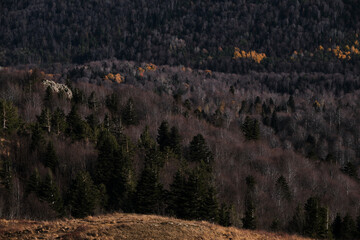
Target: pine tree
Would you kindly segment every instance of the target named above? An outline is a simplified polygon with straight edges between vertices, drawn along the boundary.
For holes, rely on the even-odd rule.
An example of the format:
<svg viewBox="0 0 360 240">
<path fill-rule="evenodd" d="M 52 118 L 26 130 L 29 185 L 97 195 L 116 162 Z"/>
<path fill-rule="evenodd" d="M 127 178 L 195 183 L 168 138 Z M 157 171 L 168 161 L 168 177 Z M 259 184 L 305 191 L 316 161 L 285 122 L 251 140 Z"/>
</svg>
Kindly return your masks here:
<svg viewBox="0 0 360 240">
<path fill-rule="evenodd" d="M 357 170 L 355 165 L 351 162 L 347 162 L 342 169 L 342 171 L 346 174 L 351 177 L 355 178 L 359 177 L 357 175 Z"/>
<path fill-rule="evenodd" d="M 149 128 L 148 126 L 145 126 L 145 128 L 141 135 L 140 134 L 139 145 L 140 147 L 146 150 L 150 149 L 155 147 L 155 142 L 151 136 L 150 137 Z"/>
<path fill-rule="evenodd" d="M 106 96 L 106 102 L 105 100 L 106 106 L 113 115 L 115 115 L 116 112 L 117 114 L 118 108 L 118 95 L 114 93 L 113 93 L 110 95 Z"/>
<path fill-rule="evenodd" d="M 136 212 L 141 213 L 147 214 L 154 213 L 160 213 L 160 209 L 162 205 L 162 187 L 158 180 L 158 176 L 155 170 L 154 170 L 149 167 L 145 167 L 141 174 L 140 179 L 136 188 L 135 200 L 136 204 Z"/>
<path fill-rule="evenodd" d="M 181 156 L 182 150 L 181 141 L 181 137 L 177 128 L 176 127 L 172 127 L 170 131 L 170 143 L 169 145 L 171 149 L 176 155 Z"/>
<path fill-rule="evenodd" d="M 276 134 L 279 130 L 278 125 L 278 120 L 276 111 L 273 111 L 273 113 L 271 119 L 271 123 L 270 123 L 272 128 L 274 129 L 274 130 Z"/>
<path fill-rule="evenodd" d="M 72 216 L 78 218 L 82 218 L 86 216 L 94 214 L 95 209 L 100 203 L 100 192 L 93 182 L 89 173 L 85 172 L 81 172 L 77 174 L 77 175 L 71 186 L 69 193 L 69 200 L 70 208 Z"/>
<path fill-rule="evenodd" d="M 123 123 L 127 126 L 133 125 L 137 125 L 138 123 L 138 118 L 135 110 L 134 103 L 132 99 L 133 98 L 129 98 L 125 107 L 122 113 L 122 117 Z"/>
<path fill-rule="evenodd" d="M 354 221 L 350 215 L 348 214 L 347 213 L 343 219 L 341 226 L 341 239 L 351 240 L 356 238 L 356 225 Z"/>
<path fill-rule="evenodd" d="M 89 109 L 91 109 L 95 111 L 97 111 L 98 105 L 98 100 L 94 91 L 93 90 L 88 98 L 88 105 Z"/>
<path fill-rule="evenodd" d="M 213 160 L 213 155 L 209 149 L 205 141 L 204 137 L 200 134 L 194 136 L 192 141 L 190 142 L 189 153 L 189 160 L 193 162 L 203 162 L 208 164 L 212 162 Z"/>
<path fill-rule="evenodd" d="M 310 197 L 307 201 L 304 208 L 305 210 L 305 223 L 304 230 L 305 234 L 311 237 L 320 238 L 328 238 L 330 233 L 328 227 L 328 212 L 327 208 L 321 207 L 318 198 Z"/>
<path fill-rule="evenodd" d="M 297 206 L 295 211 L 294 215 L 288 225 L 288 231 L 292 233 L 303 234 L 304 226 L 305 222 L 303 210 L 302 210 L 301 206 Z"/>
<path fill-rule="evenodd" d="M 82 120 L 80 116 L 78 115 L 76 106 L 73 106 L 71 110 L 66 119 L 67 125 L 66 134 L 74 140 L 80 140 L 85 138 L 87 134 L 87 127 L 86 122 Z"/>
<path fill-rule="evenodd" d="M 41 181 L 40 175 L 39 174 L 38 169 L 35 169 L 35 170 L 29 178 L 27 182 L 26 190 L 26 194 L 33 192 L 37 195 L 38 195 L 40 187 Z"/>
<path fill-rule="evenodd" d="M 41 128 L 49 133 L 51 132 L 52 122 L 52 115 L 49 109 L 47 108 L 43 108 L 40 116 L 37 116 L 37 120 Z"/>
<path fill-rule="evenodd" d="M 295 102 L 293 97 L 292 94 L 289 98 L 288 102 L 287 103 L 287 104 L 290 108 L 292 112 L 295 112 L 296 111 Z"/>
<path fill-rule="evenodd" d="M 61 133 L 64 133 L 66 128 L 66 119 L 65 114 L 62 109 L 58 108 L 54 111 L 54 112 L 51 119 L 53 120 L 51 122 L 53 131 L 58 135 Z"/>
<path fill-rule="evenodd" d="M 173 182 L 170 186 L 170 190 L 168 204 L 168 212 L 169 212 L 180 218 L 186 218 L 185 211 L 184 212 L 186 197 L 185 199 L 186 194 L 185 189 L 186 184 L 187 184 L 185 176 L 183 175 L 182 171 L 178 170 L 174 176 Z"/>
<path fill-rule="evenodd" d="M 63 204 L 61 196 L 59 190 L 54 181 L 51 172 L 49 172 L 41 183 L 38 196 L 40 200 L 45 201 L 49 204 L 51 208 L 57 212 L 60 216 L 63 212 Z"/>
<path fill-rule="evenodd" d="M 53 143 L 50 141 L 49 141 L 44 155 L 43 158 L 43 162 L 44 166 L 49 168 L 53 171 L 51 172 L 55 172 L 56 168 L 57 168 L 59 163 L 58 160 L 54 147 Z"/>
<path fill-rule="evenodd" d="M 255 185 L 256 183 L 254 177 L 250 175 L 251 176 L 246 177 L 246 181 L 247 189 L 245 203 L 245 215 L 242 219 L 243 224 L 243 228 L 248 229 L 256 229 L 256 224 L 255 210 L 256 212 L 255 206 L 254 193 L 255 189 Z"/>
<path fill-rule="evenodd" d="M 19 126 L 19 119 L 17 109 L 11 102 L 0 99 L 0 132 L 11 133 L 15 131 Z"/>
<path fill-rule="evenodd" d="M 163 151 L 170 146 L 170 136 L 169 125 L 167 121 L 162 121 L 162 122 L 158 130 L 157 142 L 158 142 L 160 150 Z"/>
<path fill-rule="evenodd" d="M 230 212 L 230 208 L 225 204 L 223 203 L 220 208 L 219 211 L 219 224 L 222 226 L 226 227 L 231 226 Z"/>
<path fill-rule="evenodd" d="M 340 239 L 341 237 L 341 233 L 342 221 L 340 216 L 338 212 L 332 224 L 332 231 L 333 235 L 335 238 L 336 239 Z"/>
<path fill-rule="evenodd" d="M 45 96 L 44 95 L 43 103 L 45 108 L 52 109 L 53 103 L 53 95 L 52 90 L 50 86 L 49 85 L 46 89 Z"/>
<path fill-rule="evenodd" d="M 279 197 L 288 201 L 290 201 L 292 197 L 291 194 L 290 190 L 285 178 L 282 176 L 281 176 L 277 179 L 276 183 L 276 187 L 277 193 Z"/>
<path fill-rule="evenodd" d="M 247 116 L 241 128 L 246 139 L 247 140 L 258 140 L 260 137 L 260 128 L 259 123 L 257 119 L 252 119 L 248 116 Z"/>
<path fill-rule="evenodd" d="M 0 154 L 0 184 L 4 185 L 4 186 L 7 190 L 11 190 L 12 184 L 13 173 L 12 162 L 10 158 L 6 156 L 3 156 L 3 158 Z"/>
<path fill-rule="evenodd" d="M 45 146 L 45 140 L 43 136 L 43 131 L 38 123 L 36 123 L 35 126 L 32 127 L 31 142 L 30 146 L 30 150 L 33 151 L 37 150 L 38 148 L 43 146 L 44 144 Z"/>
</svg>

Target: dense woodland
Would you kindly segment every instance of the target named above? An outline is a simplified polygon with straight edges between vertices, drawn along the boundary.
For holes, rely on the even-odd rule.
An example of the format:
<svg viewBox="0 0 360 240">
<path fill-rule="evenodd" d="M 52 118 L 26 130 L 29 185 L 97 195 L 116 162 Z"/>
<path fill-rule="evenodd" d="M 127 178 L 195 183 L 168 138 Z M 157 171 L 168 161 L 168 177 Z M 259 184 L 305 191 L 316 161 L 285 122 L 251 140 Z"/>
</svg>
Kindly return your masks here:
<svg viewBox="0 0 360 240">
<path fill-rule="evenodd" d="M 118 211 L 165 215 L 186 219 L 205 220 L 227 226 L 289 232 L 317 238 L 360 239 L 360 50 L 360 6 L 355 0 L 323 1 L 135 1 L 4 1 L 0 2 L 0 123 L 0 218 L 52 219 L 62 217 L 77 217 Z"/>
</svg>

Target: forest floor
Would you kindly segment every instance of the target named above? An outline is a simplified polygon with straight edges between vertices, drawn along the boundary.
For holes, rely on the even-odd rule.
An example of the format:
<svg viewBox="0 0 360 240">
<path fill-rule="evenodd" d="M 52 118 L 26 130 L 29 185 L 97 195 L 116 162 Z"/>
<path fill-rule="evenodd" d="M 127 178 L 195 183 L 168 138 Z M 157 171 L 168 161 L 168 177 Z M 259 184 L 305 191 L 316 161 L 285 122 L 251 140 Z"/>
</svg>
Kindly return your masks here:
<svg viewBox="0 0 360 240">
<path fill-rule="evenodd" d="M 271 233 L 260 231 L 252 231 L 239 229 L 232 227 L 223 227 L 202 221 L 187 221 L 171 218 L 149 215 L 142 215 L 118 213 L 94 217 L 89 217 L 82 219 L 69 219 L 49 221 L 13 220 L 0 220 L 0 239 L 92 239 L 128 239 L 135 240 L 152 239 L 156 240 L 175 239 L 183 240 L 187 239 L 198 240 L 217 240 L 221 239 L 232 240 L 268 240 L 272 239 L 281 240 L 305 240 L 305 238 L 283 234 Z"/>
</svg>

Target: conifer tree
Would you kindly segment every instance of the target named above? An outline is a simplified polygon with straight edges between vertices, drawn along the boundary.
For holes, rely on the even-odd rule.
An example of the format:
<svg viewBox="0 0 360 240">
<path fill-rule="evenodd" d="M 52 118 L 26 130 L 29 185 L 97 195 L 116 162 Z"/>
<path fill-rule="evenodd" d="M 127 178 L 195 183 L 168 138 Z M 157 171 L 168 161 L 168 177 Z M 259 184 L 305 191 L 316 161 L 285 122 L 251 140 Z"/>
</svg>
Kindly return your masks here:
<svg viewBox="0 0 360 240">
<path fill-rule="evenodd" d="M 47 108 L 43 108 L 40 116 L 37 116 L 37 120 L 41 128 L 49 133 L 51 132 L 52 122 L 52 115 L 49 109 Z"/>
<path fill-rule="evenodd" d="M 182 171 L 178 170 L 174 176 L 172 184 L 170 186 L 170 190 L 168 204 L 168 212 L 169 212 L 180 218 L 186 218 L 185 211 L 185 205 L 186 197 L 185 199 L 186 194 L 185 189 L 186 183 L 187 185 L 186 179 Z"/>
<path fill-rule="evenodd" d="M 338 212 L 333 222 L 331 228 L 332 226 L 332 231 L 333 235 L 335 238 L 336 239 L 340 239 L 341 237 L 341 232 L 342 222 L 341 217 Z"/>
<path fill-rule="evenodd" d="M 292 112 L 295 112 L 296 111 L 295 102 L 293 97 L 292 94 L 289 98 L 288 102 L 287 103 L 287 104 L 290 108 Z"/>
<path fill-rule="evenodd" d="M 170 131 L 170 147 L 175 154 L 179 156 L 181 156 L 182 149 L 181 142 L 181 137 L 177 128 L 173 126 Z"/>
<path fill-rule="evenodd" d="M 253 176 L 248 176 L 247 178 L 246 176 L 246 181 L 247 189 L 245 203 L 245 215 L 242 219 L 243 224 L 243 228 L 248 229 L 256 229 L 256 225 L 255 208 L 255 201 L 254 197 L 255 185 L 256 184 L 255 180 Z"/>
<path fill-rule="evenodd" d="M 213 155 L 209 149 L 205 141 L 204 137 L 200 134 L 194 136 L 192 141 L 190 142 L 189 153 L 189 160 L 193 162 L 203 162 L 208 164 L 212 162 L 213 160 Z"/>
<path fill-rule="evenodd" d="M 89 173 L 85 172 L 79 172 L 73 182 L 70 189 L 69 194 L 69 200 L 70 208 L 72 216 L 78 218 L 82 218 L 86 216 L 94 214 L 95 208 L 99 205 L 100 201 L 99 197 L 100 193 L 98 189 L 94 184 Z"/>
<path fill-rule="evenodd" d="M 39 174 L 38 169 L 35 169 L 31 176 L 29 177 L 26 188 L 26 194 L 33 192 L 37 195 L 39 194 L 40 185 L 41 183 L 41 179 Z"/>
<path fill-rule="evenodd" d="M 305 222 L 304 231 L 307 236 L 319 238 L 328 238 L 330 233 L 328 227 L 328 210 L 325 208 L 320 206 L 320 203 L 318 198 L 312 197 L 307 200 L 307 201 L 304 208 L 305 210 Z"/>
<path fill-rule="evenodd" d="M 58 108 L 54 111 L 54 112 L 51 119 L 52 119 L 52 128 L 54 132 L 58 135 L 61 133 L 64 133 L 66 128 L 66 118 L 65 114 L 62 109 Z"/>
<path fill-rule="evenodd" d="M 160 209 L 162 205 L 162 187 L 158 180 L 158 176 L 155 170 L 147 166 L 146 165 L 141 174 L 140 179 L 136 188 L 135 200 L 136 204 L 136 212 L 141 213 L 147 214 L 154 213 L 160 213 Z"/>
<path fill-rule="evenodd" d="M 0 132 L 11 133 L 15 131 L 19 126 L 19 119 L 17 109 L 11 102 L 0 99 Z"/>
<path fill-rule="evenodd" d="M 170 146 L 170 136 L 169 125 L 167 121 L 162 121 L 162 122 L 158 130 L 157 142 L 158 142 L 160 150 L 163 151 L 165 151 L 166 148 Z"/>
<path fill-rule="evenodd" d="M 303 210 L 300 205 L 298 205 L 295 210 L 295 212 L 293 216 L 288 225 L 288 231 L 291 231 L 289 232 L 294 233 L 303 234 L 305 221 L 304 216 Z"/>
<path fill-rule="evenodd" d="M 12 182 L 13 175 L 12 162 L 10 158 L 6 156 L 2 157 L 0 155 L 0 183 L 5 186 L 5 187 L 7 190 L 11 190 Z"/>
<path fill-rule="evenodd" d="M 351 240 L 356 238 L 356 225 L 352 217 L 348 214 L 347 213 L 343 219 L 341 226 L 341 239 Z"/>
<path fill-rule="evenodd" d="M 133 125 L 137 125 L 138 123 L 138 118 L 135 110 L 134 103 L 132 99 L 133 98 L 129 98 L 122 113 L 122 117 L 123 123 L 127 126 Z"/>
<path fill-rule="evenodd" d="M 270 123 L 272 128 L 273 128 L 275 132 L 276 134 L 279 130 L 278 125 L 278 120 L 276 111 L 274 109 L 271 119 L 271 123 Z"/>
<path fill-rule="evenodd" d="M 285 178 L 282 176 L 281 176 L 277 179 L 276 184 L 276 190 L 279 197 L 288 201 L 290 201 L 292 197 L 291 194 L 290 190 Z"/>
<path fill-rule="evenodd" d="M 35 126 L 32 127 L 32 132 L 31 139 L 30 150 L 33 151 L 37 150 L 38 148 L 43 146 L 44 144 L 45 146 L 45 140 L 43 135 L 43 131 L 38 123 L 36 123 Z"/>
<path fill-rule="evenodd" d="M 226 227 L 231 226 L 230 211 L 230 209 L 226 204 L 222 203 L 220 208 L 219 211 L 219 224 L 222 226 Z"/>
<path fill-rule="evenodd" d="M 45 96 L 44 95 L 43 103 L 45 108 L 52 109 L 53 103 L 53 95 L 52 90 L 50 86 L 49 85 L 46 89 Z"/>
<path fill-rule="evenodd" d="M 57 212 L 60 216 L 63 212 L 63 204 L 60 192 L 53 179 L 51 172 L 49 172 L 41 183 L 39 190 L 39 195 L 40 200 L 45 201 L 49 204 L 51 208 Z"/>
<path fill-rule="evenodd" d="M 87 131 L 87 127 L 86 122 L 82 120 L 77 111 L 77 110 L 76 106 L 73 106 L 71 110 L 66 119 L 67 125 L 66 134 L 74 140 L 80 140 L 86 137 Z"/>
<path fill-rule="evenodd" d="M 43 162 L 44 166 L 49 168 L 53 171 L 51 172 L 55 172 L 56 168 L 57 168 L 59 163 L 58 160 L 54 147 L 53 143 L 50 140 L 47 145 L 45 153 L 43 157 Z"/>
</svg>

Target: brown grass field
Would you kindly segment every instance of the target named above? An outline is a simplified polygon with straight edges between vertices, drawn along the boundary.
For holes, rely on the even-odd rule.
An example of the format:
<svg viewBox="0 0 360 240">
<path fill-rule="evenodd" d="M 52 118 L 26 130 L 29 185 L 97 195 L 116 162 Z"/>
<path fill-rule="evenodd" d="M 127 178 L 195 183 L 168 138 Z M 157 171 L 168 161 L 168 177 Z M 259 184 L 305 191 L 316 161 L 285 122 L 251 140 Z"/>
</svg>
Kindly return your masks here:
<svg viewBox="0 0 360 240">
<path fill-rule="evenodd" d="M 230 240 L 268 240 L 272 239 L 281 240 L 304 240 L 305 238 L 283 234 L 270 233 L 261 231 L 251 231 L 239 229 L 232 227 L 226 228 L 206 222 L 192 221 L 187 221 L 171 218 L 157 216 L 115 213 L 117 214 L 106 215 L 94 217 L 88 217 L 84 219 L 69 219 L 50 221 L 10 220 L 0 220 L 0 239 L 92 239 L 106 239 L 157 240 L 173 239 L 182 240 L 188 239 L 195 240 L 218 240 L 223 239 Z"/>
</svg>

